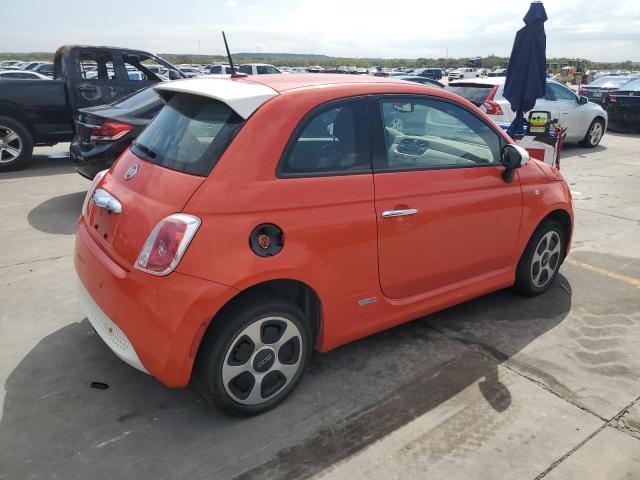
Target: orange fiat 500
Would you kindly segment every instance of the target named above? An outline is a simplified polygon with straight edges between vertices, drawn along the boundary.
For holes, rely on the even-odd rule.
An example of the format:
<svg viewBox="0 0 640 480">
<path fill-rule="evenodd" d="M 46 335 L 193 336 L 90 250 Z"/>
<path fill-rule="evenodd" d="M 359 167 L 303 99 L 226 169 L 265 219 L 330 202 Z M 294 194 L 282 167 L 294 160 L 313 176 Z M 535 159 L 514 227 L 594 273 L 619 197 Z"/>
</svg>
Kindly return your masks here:
<svg viewBox="0 0 640 480">
<path fill-rule="evenodd" d="M 118 357 L 170 387 L 186 386 L 192 377 L 200 392 L 226 412 L 241 415 L 258 414 L 279 404 L 299 383 L 314 348 L 323 351 L 492 291 L 512 286 L 528 296 L 548 290 L 568 252 L 573 222 L 571 196 L 567 185 L 557 169 L 532 159 L 474 105 L 450 92 L 387 79 L 315 74 L 176 81 L 155 87 L 166 105 L 111 169 L 98 175 L 88 192 L 77 227 L 75 265 L 80 281 L 80 295 L 92 326 Z"/>
</svg>

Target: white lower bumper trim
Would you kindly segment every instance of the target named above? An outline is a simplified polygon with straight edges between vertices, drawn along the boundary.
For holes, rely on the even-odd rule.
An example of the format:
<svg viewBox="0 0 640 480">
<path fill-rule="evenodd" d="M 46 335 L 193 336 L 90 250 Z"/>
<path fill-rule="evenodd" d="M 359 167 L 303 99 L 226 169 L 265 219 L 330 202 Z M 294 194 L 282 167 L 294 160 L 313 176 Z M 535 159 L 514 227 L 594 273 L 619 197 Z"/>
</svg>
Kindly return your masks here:
<svg viewBox="0 0 640 480">
<path fill-rule="evenodd" d="M 78 289 L 81 302 L 88 319 L 98 334 L 111 350 L 123 361 L 142 372 L 149 373 L 142 364 L 138 356 L 126 335 L 102 310 L 93 299 L 80 280 L 78 283 Z"/>
</svg>

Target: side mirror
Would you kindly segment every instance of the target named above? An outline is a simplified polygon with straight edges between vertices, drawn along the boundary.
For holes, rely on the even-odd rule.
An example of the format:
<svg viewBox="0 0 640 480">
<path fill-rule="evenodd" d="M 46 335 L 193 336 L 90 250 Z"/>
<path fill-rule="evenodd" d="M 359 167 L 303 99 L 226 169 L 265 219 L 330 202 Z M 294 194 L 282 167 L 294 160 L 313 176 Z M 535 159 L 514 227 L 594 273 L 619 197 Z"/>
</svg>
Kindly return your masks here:
<svg viewBox="0 0 640 480">
<path fill-rule="evenodd" d="M 587 104 L 588 102 L 588 98 L 584 96 L 579 96 L 578 103 L 581 105 Z"/>
<path fill-rule="evenodd" d="M 170 80 L 178 80 L 183 78 L 176 70 L 170 69 L 168 72 L 168 76 Z"/>
<path fill-rule="evenodd" d="M 512 144 L 507 144 L 502 150 L 502 163 L 505 167 L 505 171 L 503 173 L 503 179 L 508 183 L 512 183 L 515 169 L 519 168 L 526 164 L 529 160 L 529 154 L 525 148 Z"/>
</svg>

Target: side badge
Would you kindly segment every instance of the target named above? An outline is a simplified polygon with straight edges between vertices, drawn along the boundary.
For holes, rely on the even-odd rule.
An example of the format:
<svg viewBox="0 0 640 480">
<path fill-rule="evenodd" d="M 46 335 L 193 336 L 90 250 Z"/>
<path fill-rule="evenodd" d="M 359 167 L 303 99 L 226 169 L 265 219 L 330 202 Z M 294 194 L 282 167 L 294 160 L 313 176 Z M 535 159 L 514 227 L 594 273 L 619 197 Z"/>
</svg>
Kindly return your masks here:
<svg viewBox="0 0 640 480">
<path fill-rule="evenodd" d="M 134 164 L 127 170 L 124 176 L 125 180 L 129 180 L 136 175 L 139 169 L 139 165 L 138 164 Z"/>
</svg>

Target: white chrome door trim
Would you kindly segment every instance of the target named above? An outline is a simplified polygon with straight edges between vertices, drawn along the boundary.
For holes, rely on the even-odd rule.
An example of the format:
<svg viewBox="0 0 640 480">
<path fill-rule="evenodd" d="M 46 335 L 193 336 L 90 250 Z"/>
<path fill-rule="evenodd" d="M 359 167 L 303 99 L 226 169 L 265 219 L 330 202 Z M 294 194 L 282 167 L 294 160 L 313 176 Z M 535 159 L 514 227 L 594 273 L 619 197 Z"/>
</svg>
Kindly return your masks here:
<svg viewBox="0 0 640 480">
<path fill-rule="evenodd" d="M 393 210 L 383 211 L 381 215 L 383 219 L 384 218 L 390 218 L 404 216 L 413 215 L 417 213 L 419 211 L 416 209 L 404 209 L 400 210 Z"/>
</svg>

